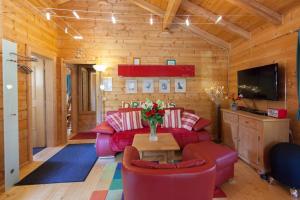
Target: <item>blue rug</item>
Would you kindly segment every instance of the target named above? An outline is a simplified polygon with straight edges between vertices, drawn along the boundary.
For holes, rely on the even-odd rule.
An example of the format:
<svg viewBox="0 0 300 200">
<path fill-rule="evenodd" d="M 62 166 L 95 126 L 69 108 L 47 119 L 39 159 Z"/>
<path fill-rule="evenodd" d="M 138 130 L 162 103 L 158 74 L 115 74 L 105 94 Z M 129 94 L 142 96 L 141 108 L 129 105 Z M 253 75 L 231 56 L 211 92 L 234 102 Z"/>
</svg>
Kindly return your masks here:
<svg viewBox="0 0 300 200">
<path fill-rule="evenodd" d="M 34 147 L 32 150 L 33 155 L 34 155 L 40 152 L 41 151 L 47 147 Z"/>
<path fill-rule="evenodd" d="M 68 145 L 56 154 L 27 176 L 15 185 L 27 185 L 42 184 L 57 183 L 78 182 L 86 181 L 85 180 L 95 163 L 97 159 L 96 153 L 95 149 L 94 144 L 72 144 Z"/>
</svg>

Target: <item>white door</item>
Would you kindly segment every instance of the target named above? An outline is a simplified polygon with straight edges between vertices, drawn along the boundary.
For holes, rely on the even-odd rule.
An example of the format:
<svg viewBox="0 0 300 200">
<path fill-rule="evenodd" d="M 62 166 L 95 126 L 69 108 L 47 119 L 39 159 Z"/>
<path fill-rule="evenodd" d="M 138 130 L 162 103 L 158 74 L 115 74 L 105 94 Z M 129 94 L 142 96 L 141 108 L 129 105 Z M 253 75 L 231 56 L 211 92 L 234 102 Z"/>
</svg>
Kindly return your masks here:
<svg viewBox="0 0 300 200">
<path fill-rule="evenodd" d="M 17 55 L 12 55 L 17 53 L 17 44 L 3 39 L 2 41 L 3 63 L 3 109 L 4 131 L 4 159 L 5 181 L 5 190 L 11 189 L 9 188 L 19 181 L 19 138 L 18 113 L 18 84 L 17 67 L 17 63 L 9 60 L 13 60 L 17 61 Z"/>
<path fill-rule="evenodd" d="M 44 73 L 45 75 L 44 59 L 41 58 L 37 56 L 34 56 L 37 58 L 38 62 L 32 62 L 32 71 L 33 69 L 32 78 L 32 131 L 32 146 L 35 147 L 45 147 L 46 145 L 45 119 L 45 90 Z"/>
</svg>

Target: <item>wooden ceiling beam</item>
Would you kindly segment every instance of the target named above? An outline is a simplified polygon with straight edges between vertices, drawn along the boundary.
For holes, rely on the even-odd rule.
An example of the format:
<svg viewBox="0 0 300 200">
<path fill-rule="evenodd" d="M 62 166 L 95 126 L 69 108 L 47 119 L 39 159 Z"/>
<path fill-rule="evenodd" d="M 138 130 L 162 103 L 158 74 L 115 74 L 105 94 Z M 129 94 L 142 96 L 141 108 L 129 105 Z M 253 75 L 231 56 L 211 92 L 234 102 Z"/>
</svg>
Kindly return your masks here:
<svg viewBox="0 0 300 200">
<path fill-rule="evenodd" d="M 58 0 L 54 1 L 56 5 L 59 5 L 70 2 L 72 0 Z"/>
<path fill-rule="evenodd" d="M 214 22 L 218 19 L 219 15 L 217 15 L 191 2 L 187 0 L 184 0 L 181 5 L 181 8 L 195 15 L 202 15 L 203 17 L 207 17 L 210 21 Z M 222 19 L 217 25 L 221 26 L 238 35 L 246 39 L 250 39 L 251 35 L 250 32 L 249 32 L 238 26 L 224 19 Z"/>
<path fill-rule="evenodd" d="M 207 32 L 196 26 L 191 24 L 190 26 L 186 26 L 183 19 L 179 18 L 180 17 L 175 17 L 174 20 L 174 22 L 180 25 L 189 30 L 200 37 L 201 39 L 205 40 L 210 43 L 225 49 L 230 49 L 230 43 L 229 43 L 218 37 L 212 34 Z M 164 11 L 148 2 L 143 0 L 130 0 L 132 3 L 154 14 L 163 18 L 164 16 Z"/>
<path fill-rule="evenodd" d="M 174 19 L 179 8 L 182 1 L 183 0 L 169 0 L 166 12 L 165 11 L 165 15 L 163 21 L 163 29 L 167 29 L 172 24 L 173 20 Z"/>
<path fill-rule="evenodd" d="M 278 25 L 282 24 L 282 15 L 267 7 L 263 5 L 255 0 L 226 0 L 229 2 L 234 5 L 246 10 L 249 12 L 257 15 L 264 18 L 270 22 L 276 25 Z"/>
</svg>

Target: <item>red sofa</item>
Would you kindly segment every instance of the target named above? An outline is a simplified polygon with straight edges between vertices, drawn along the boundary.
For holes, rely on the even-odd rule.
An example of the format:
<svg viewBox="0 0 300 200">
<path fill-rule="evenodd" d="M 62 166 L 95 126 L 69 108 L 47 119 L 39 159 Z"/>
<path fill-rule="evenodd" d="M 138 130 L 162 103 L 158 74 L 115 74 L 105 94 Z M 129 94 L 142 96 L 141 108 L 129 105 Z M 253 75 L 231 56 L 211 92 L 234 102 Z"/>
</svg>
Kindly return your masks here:
<svg viewBox="0 0 300 200">
<path fill-rule="evenodd" d="M 216 167 L 215 164 L 212 160 L 206 159 L 206 162 L 202 165 L 185 168 L 155 169 L 140 167 L 132 164 L 132 161 L 140 159 L 138 151 L 133 147 L 128 146 L 125 150 L 123 158 L 122 177 L 123 182 L 124 200 L 165 200 L 169 199 L 176 200 L 181 200 L 185 199 L 190 200 L 212 200 L 215 186 Z M 184 160 L 193 159 L 189 154 L 188 158 L 183 158 Z"/>
<path fill-rule="evenodd" d="M 97 134 L 96 143 L 96 154 L 100 157 L 114 156 L 118 152 L 123 152 L 126 146 L 131 146 L 133 141 L 134 135 L 137 134 L 146 134 L 150 132 L 150 130 L 146 123 L 143 123 L 144 127 L 145 128 L 132 130 L 129 131 L 115 132 L 111 126 L 107 122 L 103 122 L 97 127 L 102 127 L 94 130 Z M 196 131 L 189 131 L 185 129 L 181 128 L 175 128 L 177 129 L 169 128 L 164 128 L 158 127 L 157 132 L 159 133 L 172 133 L 177 142 L 182 149 L 188 144 L 193 143 L 210 140 L 210 136 L 208 132 L 204 129 Z M 108 115 L 119 111 L 108 111 L 107 114 Z M 208 123 L 208 120 L 203 119 L 203 123 Z M 189 110 L 188 112 L 194 112 Z"/>
</svg>

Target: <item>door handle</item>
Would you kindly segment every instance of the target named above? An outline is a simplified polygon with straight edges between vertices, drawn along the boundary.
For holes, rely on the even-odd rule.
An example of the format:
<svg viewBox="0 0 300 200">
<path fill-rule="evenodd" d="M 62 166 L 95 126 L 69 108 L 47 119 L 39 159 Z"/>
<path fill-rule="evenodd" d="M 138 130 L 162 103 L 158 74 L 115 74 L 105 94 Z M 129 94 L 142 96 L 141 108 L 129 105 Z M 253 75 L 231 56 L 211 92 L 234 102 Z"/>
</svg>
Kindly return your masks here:
<svg viewBox="0 0 300 200">
<path fill-rule="evenodd" d="M 11 114 L 11 116 L 16 116 L 18 114 Z"/>
</svg>

